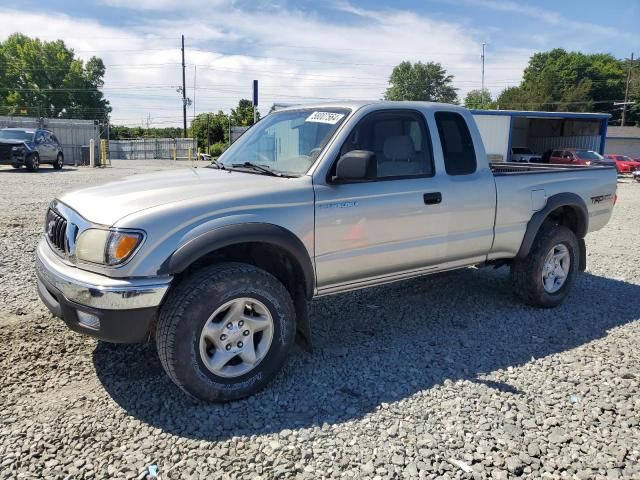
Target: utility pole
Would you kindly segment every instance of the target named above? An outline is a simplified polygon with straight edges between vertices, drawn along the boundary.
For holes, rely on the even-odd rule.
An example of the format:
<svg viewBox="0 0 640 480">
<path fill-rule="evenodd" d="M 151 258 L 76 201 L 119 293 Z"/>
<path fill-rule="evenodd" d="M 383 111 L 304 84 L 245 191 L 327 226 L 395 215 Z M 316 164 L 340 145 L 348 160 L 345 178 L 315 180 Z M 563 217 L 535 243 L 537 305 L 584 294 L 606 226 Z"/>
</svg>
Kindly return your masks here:
<svg viewBox="0 0 640 480">
<path fill-rule="evenodd" d="M 207 149 L 206 153 L 209 154 L 210 150 L 210 135 L 209 128 L 210 116 L 208 112 L 207 115 Z"/>
<path fill-rule="evenodd" d="M 187 103 L 186 92 L 185 69 L 185 64 L 184 41 L 184 34 L 181 37 L 182 43 L 181 41 L 182 65 L 182 89 L 183 111 L 183 138 L 187 138 Z"/>
<path fill-rule="evenodd" d="M 628 100 L 629 86 L 631 78 L 631 73 L 633 64 L 634 56 L 633 51 L 631 54 L 626 82 L 624 102 L 622 112 L 621 122 L 621 126 L 625 126 L 625 121 L 627 104 Z"/>
<path fill-rule="evenodd" d="M 193 118 L 195 118 L 196 114 L 196 90 L 197 90 L 196 86 L 197 66 L 198 65 L 194 65 L 194 75 L 193 94 Z"/>
<path fill-rule="evenodd" d="M 485 86 L 485 48 L 486 44 L 484 41 L 482 44 L 482 50 L 481 59 L 482 63 L 481 80 L 481 88 L 482 92 L 484 92 Z"/>
</svg>

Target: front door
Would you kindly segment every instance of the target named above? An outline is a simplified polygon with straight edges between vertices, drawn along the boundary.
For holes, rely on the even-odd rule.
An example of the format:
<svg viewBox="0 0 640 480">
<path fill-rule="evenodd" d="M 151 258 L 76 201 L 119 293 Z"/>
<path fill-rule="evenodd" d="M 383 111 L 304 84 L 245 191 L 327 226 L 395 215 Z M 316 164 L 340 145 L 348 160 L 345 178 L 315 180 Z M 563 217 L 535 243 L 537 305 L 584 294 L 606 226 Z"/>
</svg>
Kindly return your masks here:
<svg viewBox="0 0 640 480">
<path fill-rule="evenodd" d="M 422 114 L 414 110 L 400 109 L 374 112 L 366 116 L 355 126 L 340 151 L 339 156 L 351 150 L 367 150 L 376 153 L 377 179 L 362 183 L 331 183 L 315 185 L 316 202 L 315 206 L 316 226 L 315 252 L 318 293 L 334 288 L 344 288 L 421 269 L 441 263 L 446 253 L 446 235 L 447 229 L 446 208 L 442 201 L 443 181 L 435 177 L 432 142 Z"/>
</svg>

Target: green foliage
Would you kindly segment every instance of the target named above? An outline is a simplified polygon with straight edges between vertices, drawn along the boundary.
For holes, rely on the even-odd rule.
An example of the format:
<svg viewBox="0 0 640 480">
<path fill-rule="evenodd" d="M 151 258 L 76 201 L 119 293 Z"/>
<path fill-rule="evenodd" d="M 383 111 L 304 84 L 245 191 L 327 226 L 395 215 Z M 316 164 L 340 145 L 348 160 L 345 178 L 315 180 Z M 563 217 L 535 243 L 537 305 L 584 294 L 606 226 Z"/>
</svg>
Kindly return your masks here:
<svg viewBox="0 0 640 480">
<path fill-rule="evenodd" d="M 390 87 L 386 90 L 385 99 L 398 101 L 405 100 L 428 101 L 451 103 L 458 103 L 456 90 L 452 85 L 453 76 L 447 75 L 446 71 L 439 63 L 429 62 L 425 64 L 418 62 L 413 64 L 407 60 L 394 67 L 389 80 Z"/>
<path fill-rule="evenodd" d="M 495 105 L 492 99 L 491 94 L 487 89 L 483 90 L 479 89 L 475 89 L 468 92 L 464 100 L 464 107 L 471 109 L 482 109 L 486 110 L 495 108 Z"/>
<path fill-rule="evenodd" d="M 504 109 L 592 112 L 609 112 L 619 117 L 619 112 L 613 105 L 614 101 L 620 101 L 624 96 L 624 85 L 626 74 L 624 62 L 608 54 L 585 54 L 578 52 L 568 52 L 562 49 L 555 49 L 550 51 L 537 53 L 532 56 L 524 72 L 523 79 L 519 86 L 506 88 L 496 99 L 497 107 Z"/>
<path fill-rule="evenodd" d="M 202 151 L 206 150 L 206 146 L 216 143 L 224 143 L 228 141 L 228 134 L 229 116 L 220 110 L 217 114 L 211 112 L 199 114 L 192 120 L 189 131 L 191 137 L 197 138 L 198 142 L 198 146 Z M 207 142 L 207 120 L 209 123 L 208 133 L 209 137 Z"/>
<path fill-rule="evenodd" d="M 240 99 L 237 109 L 232 109 L 231 116 L 233 126 L 249 126 L 253 125 L 253 105 L 251 101 L 246 99 Z M 257 118 L 259 121 L 260 117 L 259 111 L 257 114 Z"/>
<path fill-rule="evenodd" d="M 138 138 L 182 138 L 182 128 L 175 127 L 157 128 L 130 127 L 124 126 L 111 126 L 110 128 L 109 135 L 111 140 L 116 140 Z"/>
<path fill-rule="evenodd" d="M 75 58 L 73 50 L 66 47 L 62 40 L 45 42 L 15 33 L 0 43 L 0 114 L 38 116 L 60 118 L 104 119 L 112 110 L 100 89 L 103 85 L 105 66 L 101 59 L 94 57 L 85 63 L 80 59 Z"/>
<path fill-rule="evenodd" d="M 228 147 L 228 143 L 220 142 L 219 142 L 210 146 L 209 150 L 209 154 L 213 157 L 216 158 L 220 156 L 226 149 Z"/>
</svg>

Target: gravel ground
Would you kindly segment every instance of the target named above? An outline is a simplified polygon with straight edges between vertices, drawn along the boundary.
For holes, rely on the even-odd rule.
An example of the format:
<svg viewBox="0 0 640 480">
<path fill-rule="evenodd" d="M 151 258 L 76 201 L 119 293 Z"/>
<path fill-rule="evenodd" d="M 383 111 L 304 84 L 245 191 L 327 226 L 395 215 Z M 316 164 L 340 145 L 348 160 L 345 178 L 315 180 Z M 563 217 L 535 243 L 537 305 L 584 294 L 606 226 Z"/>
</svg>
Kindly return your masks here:
<svg viewBox="0 0 640 480">
<path fill-rule="evenodd" d="M 640 220 L 640 184 L 620 183 L 619 201 L 610 225 L 587 238 L 589 272 L 581 275 L 568 301 L 555 310 L 538 310 L 520 305 L 512 296 L 506 270 L 465 270 L 317 300 L 312 305 L 314 354 L 295 351 L 283 373 L 263 392 L 248 399 L 224 405 L 204 405 L 191 402 L 165 377 L 152 345 L 109 345 L 73 333 L 46 312 L 36 296 L 33 256 L 48 201 L 58 193 L 136 173 L 176 167 L 168 162 L 114 162 L 114 169 L 66 169 L 59 173 L 45 168 L 38 175 L 0 167 L 0 421 L 0 478 L 143 478 L 147 465 L 158 465 L 160 478 L 262 479 L 283 478 L 573 478 L 640 478 L 640 250 L 637 246 Z"/>
</svg>

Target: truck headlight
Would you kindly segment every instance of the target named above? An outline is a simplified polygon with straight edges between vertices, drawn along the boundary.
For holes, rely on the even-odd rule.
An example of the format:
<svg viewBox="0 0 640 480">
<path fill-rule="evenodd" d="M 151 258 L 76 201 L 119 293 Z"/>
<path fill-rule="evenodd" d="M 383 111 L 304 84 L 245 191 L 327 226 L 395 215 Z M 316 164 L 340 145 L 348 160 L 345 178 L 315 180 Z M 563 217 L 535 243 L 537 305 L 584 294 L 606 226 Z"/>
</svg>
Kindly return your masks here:
<svg viewBox="0 0 640 480">
<path fill-rule="evenodd" d="M 81 233 L 76 242 L 76 255 L 79 260 L 112 266 L 122 263 L 132 255 L 143 240 L 143 234 L 140 232 L 124 231 L 118 231 L 98 229 L 89 229 Z"/>
<path fill-rule="evenodd" d="M 24 147 L 18 146 L 13 146 L 11 149 L 12 152 L 16 154 L 20 154 L 24 152 Z"/>
</svg>

